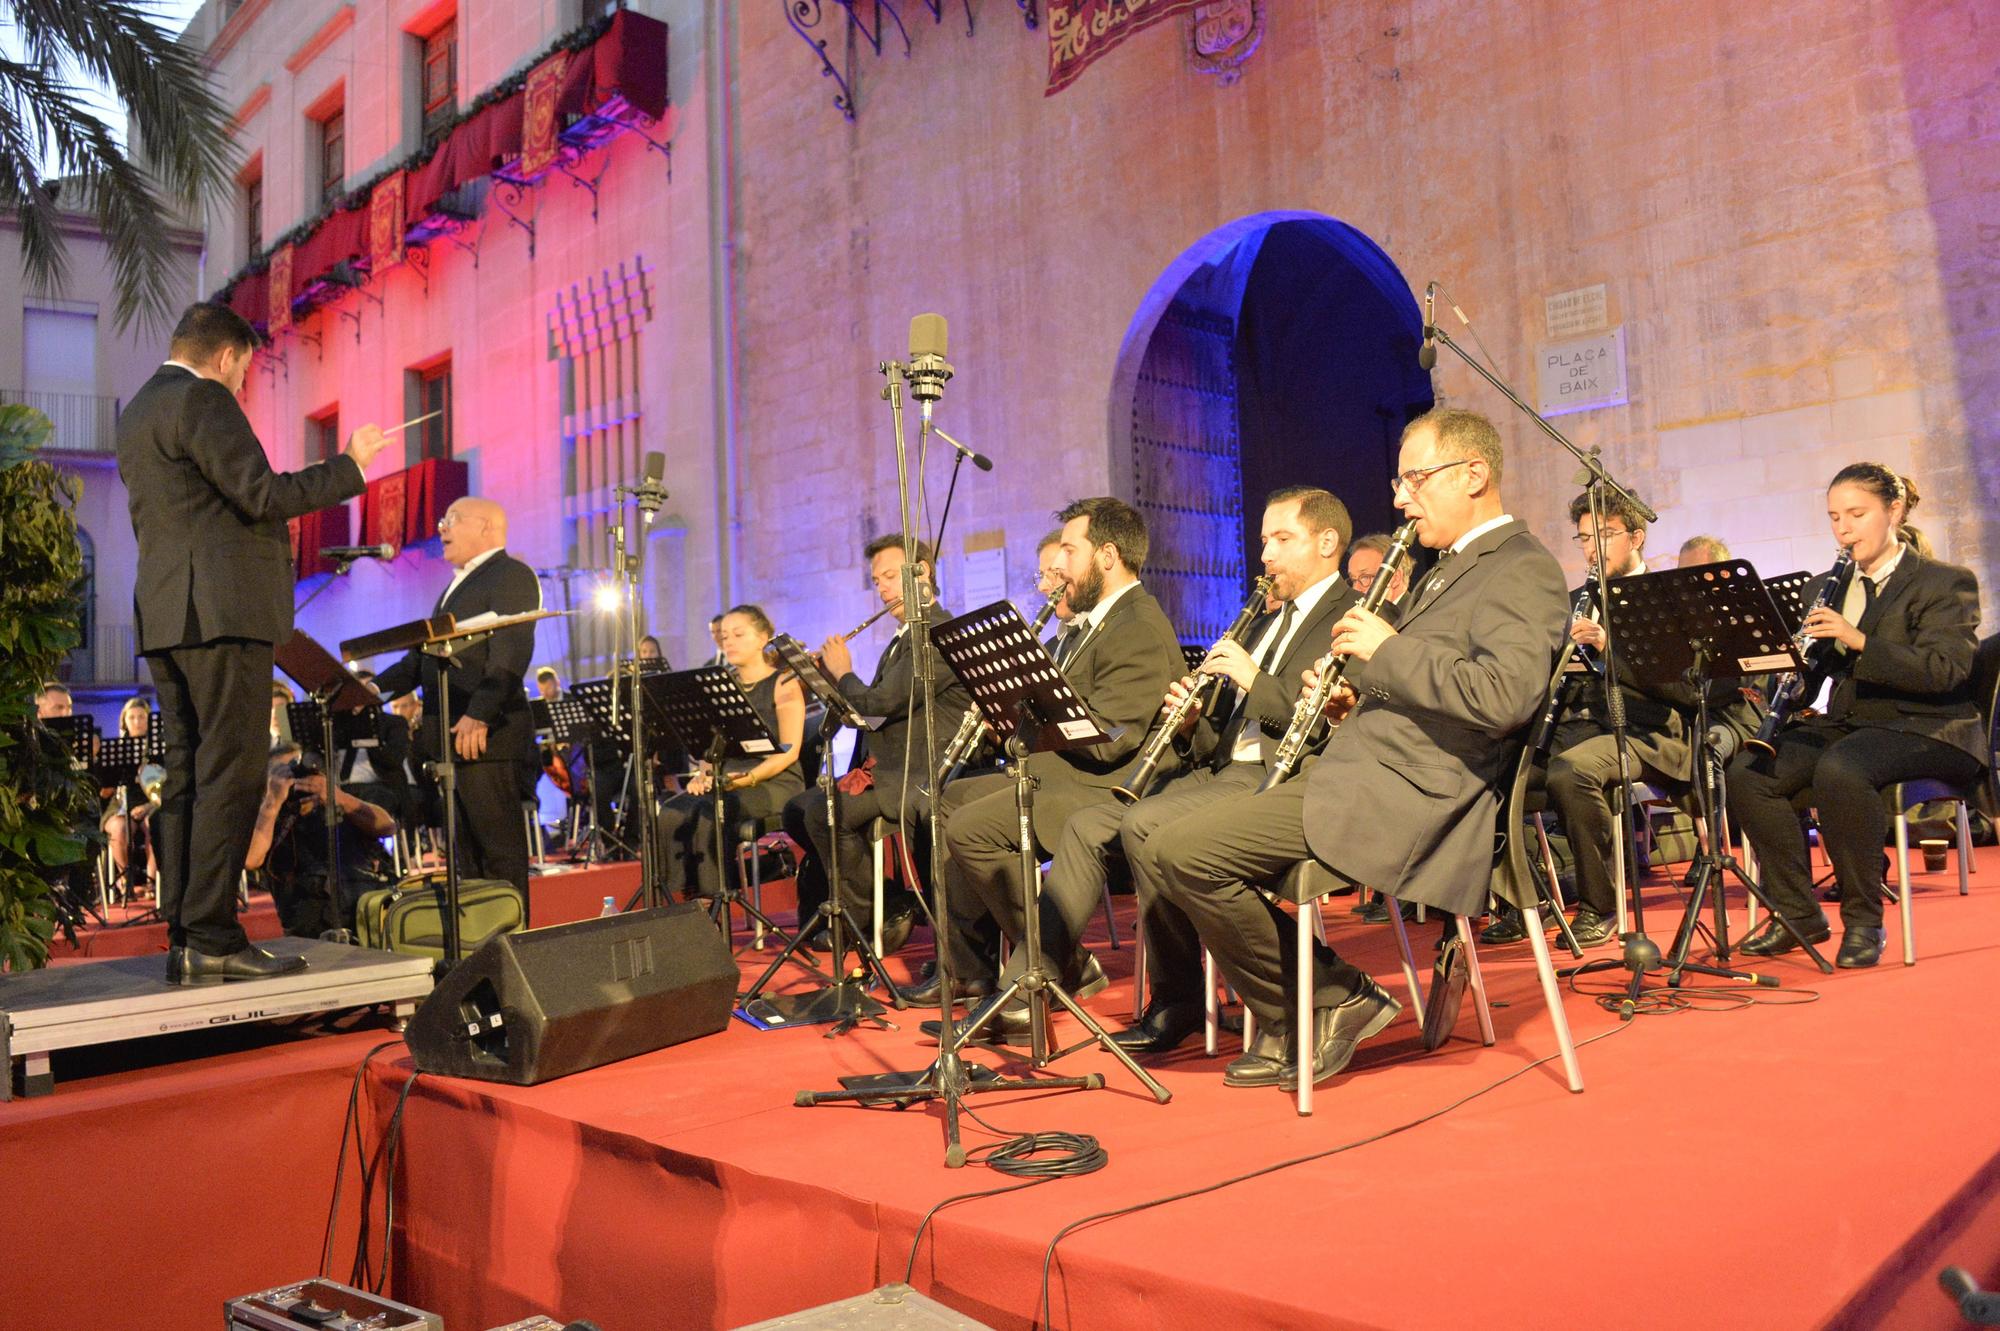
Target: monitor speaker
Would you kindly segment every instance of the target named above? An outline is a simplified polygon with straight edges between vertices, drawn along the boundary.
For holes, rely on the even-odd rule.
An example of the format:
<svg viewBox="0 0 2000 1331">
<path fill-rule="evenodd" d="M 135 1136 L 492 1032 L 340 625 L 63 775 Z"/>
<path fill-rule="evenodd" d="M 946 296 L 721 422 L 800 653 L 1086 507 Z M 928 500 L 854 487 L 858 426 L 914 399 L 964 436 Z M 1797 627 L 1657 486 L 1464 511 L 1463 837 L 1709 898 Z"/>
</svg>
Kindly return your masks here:
<svg viewBox="0 0 2000 1331">
<path fill-rule="evenodd" d="M 412 1018 L 405 1037 L 419 1071 L 527 1086 L 715 1033 L 728 1025 L 739 979 L 738 968 L 715 924 L 697 903 L 684 903 L 494 937 L 442 978 Z"/>
</svg>

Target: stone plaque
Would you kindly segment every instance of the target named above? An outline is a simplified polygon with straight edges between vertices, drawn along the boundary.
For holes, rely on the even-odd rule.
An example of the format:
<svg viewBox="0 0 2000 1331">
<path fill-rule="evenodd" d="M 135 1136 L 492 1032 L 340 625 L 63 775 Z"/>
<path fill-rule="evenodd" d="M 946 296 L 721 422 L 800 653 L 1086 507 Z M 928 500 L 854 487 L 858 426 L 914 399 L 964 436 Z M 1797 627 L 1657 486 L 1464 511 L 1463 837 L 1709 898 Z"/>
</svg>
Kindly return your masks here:
<svg viewBox="0 0 2000 1331">
<path fill-rule="evenodd" d="M 1624 404 L 1628 399 L 1624 332 L 1622 325 L 1595 335 L 1552 342 L 1538 349 L 1538 380 L 1541 413 L 1550 416 Z"/>
</svg>

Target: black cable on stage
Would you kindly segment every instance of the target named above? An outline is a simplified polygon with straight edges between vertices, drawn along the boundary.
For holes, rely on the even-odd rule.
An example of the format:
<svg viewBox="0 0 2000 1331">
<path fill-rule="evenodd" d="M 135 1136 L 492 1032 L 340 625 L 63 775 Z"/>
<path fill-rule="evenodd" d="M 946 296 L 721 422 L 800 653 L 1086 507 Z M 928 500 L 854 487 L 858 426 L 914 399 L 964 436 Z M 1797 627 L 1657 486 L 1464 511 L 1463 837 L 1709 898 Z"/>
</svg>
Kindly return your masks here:
<svg viewBox="0 0 2000 1331">
<path fill-rule="evenodd" d="M 1557 1053 L 1524 1065 L 1513 1072 L 1438 1109 L 1370 1135 L 1325 1150 L 1284 1160 L 1207 1184 L 1080 1218 L 1061 1228 L 1050 1241 L 1045 1253 L 1039 1294 L 1030 1325 L 1056 1331 L 1049 1291 L 1051 1270 L 1058 1245 L 1069 1234 L 1087 1226 L 1221 1190 L 1234 1185 L 1324 1159 L 1396 1136 L 1442 1117 L 1561 1057 Z M 1587 1047 L 1629 1028 L 1625 1023 L 1576 1043 L 1575 1049 Z M 1050 1310 L 1047 1320 L 1043 1321 L 1043 1308 Z"/>
<path fill-rule="evenodd" d="M 401 1090 L 373 1159 L 364 1170 L 361 1224 L 350 1284 L 379 1294 L 386 1288 L 391 1248 L 395 1192 L 394 1167 L 399 1154 L 402 1123 L 409 1096 L 421 1074 L 413 1069 Z M 371 1221 L 374 1180 L 386 1163 L 387 1168 L 382 1239 L 382 1256 L 379 1268 L 369 1260 L 368 1237 Z"/>
<path fill-rule="evenodd" d="M 347 1147 L 351 1134 L 360 1153 L 358 1100 L 361 1082 L 366 1070 L 373 1059 L 386 1050 L 404 1042 L 401 1037 L 379 1043 L 368 1051 L 355 1070 L 343 1123 L 343 1131 L 336 1157 L 336 1169 L 318 1272 L 322 1278 L 328 1278 L 340 1199 L 343 1188 Z"/>
<path fill-rule="evenodd" d="M 968 1106 L 963 1110 L 978 1126 L 1003 1140 L 968 1150 L 967 1159 L 1011 1176 L 1041 1179 L 1081 1176 L 1105 1168 L 1109 1155 L 1095 1138 L 1087 1134 L 1056 1132 L 1011 1134 L 984 1120 Z"/>
<path fill-rule="evenodd" d="M 936 1215 L 945 1208 L 962 1202 L 1020 1191 L 1052 1181 L 1053 1175 L 987 1190 L 961 1194 L 945 1198 L 931 1207 L 922 1218 L 915 1232 L 903 1279 L 905 1285 L 911 1282 L 924 1233 Z"/>
<path fill-rule="evenodd" d="M 1818 1001 L 1821 996 L 1817 990 L 1767 988 L 1753 985 L 1721 982 L 1697 985 L 1651 985 L 1641 988 L 1632 1007 L 1632 1015 L 1666 1015 L 1686 1011 L 1735 1011 L 1757 1006 L 1798 1006 Z M 1605 986 L 1581 984 L 1579 974 L 1569 976 L 1569 990 L 1588 998 L 1605 1011 L 1623 1015 L 1629 977 Z M 1701 959 L 1720 965 L 1712 951 Z M 1606 977 L 1620 974 L 1606 971 Z"/>
</svg>

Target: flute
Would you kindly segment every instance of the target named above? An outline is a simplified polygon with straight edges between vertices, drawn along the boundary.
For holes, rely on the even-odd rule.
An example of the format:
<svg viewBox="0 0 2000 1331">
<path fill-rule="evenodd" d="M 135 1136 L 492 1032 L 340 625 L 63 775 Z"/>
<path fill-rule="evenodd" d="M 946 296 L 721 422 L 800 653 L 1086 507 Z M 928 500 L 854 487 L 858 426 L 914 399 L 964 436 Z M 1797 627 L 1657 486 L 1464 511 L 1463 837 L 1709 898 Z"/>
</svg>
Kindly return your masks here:
<svg viewBox="0 0 2000 1331">
<path fill-rule="evenodd" d="M 879 620 L 882 616 L 900 608 L 904 601 L 899 598 L 891 602 L 886 603 L 849 632 L 842 636 L 844 640 L 851 639 L 857 636 Z"/>
</svg>

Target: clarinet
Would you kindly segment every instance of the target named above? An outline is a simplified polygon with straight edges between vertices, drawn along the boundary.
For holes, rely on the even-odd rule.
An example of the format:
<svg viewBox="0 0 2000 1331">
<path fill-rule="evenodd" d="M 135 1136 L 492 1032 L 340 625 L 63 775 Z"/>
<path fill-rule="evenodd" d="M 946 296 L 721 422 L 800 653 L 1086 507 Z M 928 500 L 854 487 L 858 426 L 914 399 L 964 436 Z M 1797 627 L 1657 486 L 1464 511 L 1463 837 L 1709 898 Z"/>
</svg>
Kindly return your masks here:
<svg viewBox="0 0 2000 1331">
<path fill-rule="evenodd" d="M 989 728 L 976 704 L 968 710 L 940 760 L 933 791 L 940 791 L 988 738 Z M 1038 611 L 1030 625 L 1030 636 L 1038 638 L 1067 589 L 1063 588 L 1052 595 Z"/>
<path fill-rule="evenodd" d="M 1550 691 L 1542 712 L 1530 730 L 1529 749 L 1538 753 L 1547 752 L 1562 714 L 1570 704 L 1575 682 L 1570 677 L 1576 670 L 1602 671 L 1602 662 L 1595 652 L 1566 636 L 1557 661 L 1555 687 Z M 1598 576 L 1596 569 L 1587 570 L 1586 581 L 1573 598 L 1570 617 L 1572 622 L 1580 618 L 1588 618 L 1593 622 L 1600 622 L 1602 604 L 1596 595 Z"/>
<path fill-rule="evenodd" d="M 1127 783 L 1113 788 L 1114 797 L 1127 804 L 1134 803 L 1148 791 L 1178 730 L 1193 709 L 1211 710 L 1225 678 L 1221 675 L 1200 675 L 1189 687 L 1179 703 L 1166 709 L 1142 746 L 1137 765 Z M 1251 625 L 1263 610 L 1274 583 L 1270 576 L 1258 576 L 1239 614 L 1215 646 L 1225 642 L 1242 644 Z"/>
<path fill-rule="evenodd" d="M 1775 754 L 1776 736 L 1802 706 L 1815 696 L 1830 670 L 1837 643 L 1832 639 L 1813 639 L 1806 634 L 1804 624 L 1814 610 L 1829 607 L 1837 596 L 1844 596 L 1853 568 L 1852 550 L 1842 546 L 1831 570 L 1824 576 L 1815 599 L 1808 608 L 1791 643 L 1804 665 L 1804 670 L 1784 672 L 1774 683 L 1768 712 L 1755 735 L 1745 743 L 1765 758 Z"/>
<path fill-rule="evenodd" d="M 1345 678 L 1347 657 L 1343 655 L 1334 661 L 1319 677 L 1314 687 L 1304 692 L 1295 706 L 1293 716 L 1273 756 L 1258 793 L 1269 790 L 1293 775 L 1320 728 L 1324 712 L 1335 687 Z M 1381 571 L 1358 607 L 1370 613 L 1377 613 L 1386 600 L 1397 568 L 1416 541 L 1416 523 L 1406 523 L 1395 532 L 1391 548 L 1382 560 Z"/>
</svg>

